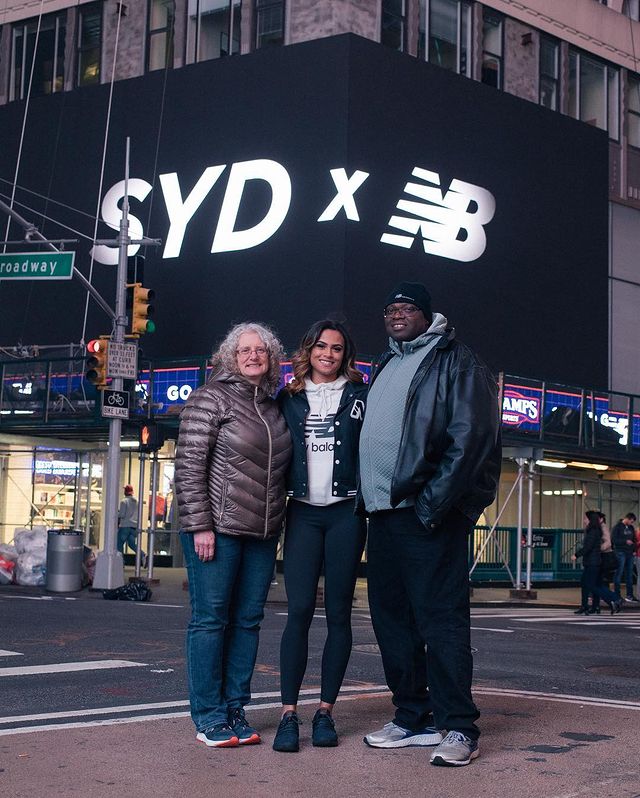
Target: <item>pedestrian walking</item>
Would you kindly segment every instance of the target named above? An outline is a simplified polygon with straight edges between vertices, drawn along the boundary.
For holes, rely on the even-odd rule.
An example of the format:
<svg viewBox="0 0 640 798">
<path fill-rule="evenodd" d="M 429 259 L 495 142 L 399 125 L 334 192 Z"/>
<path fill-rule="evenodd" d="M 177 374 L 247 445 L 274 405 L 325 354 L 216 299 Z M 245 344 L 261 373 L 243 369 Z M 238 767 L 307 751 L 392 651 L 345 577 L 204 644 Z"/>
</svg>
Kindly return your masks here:
<svg viewBox="0 0 640 798">
<path fill-rule="evenodd" d="M 581 595 L 581 605 L 574 614 L 589 614 L 591 609 L 594 613 L 597 609 L 598 597 L 598 586 L 600 578 L 601 550 L 602 531 L 600 514 L 596 511 L 586 511 L 583 525 L 584 531 L 583 539 L 573 555 L 573 559 L 582 559 Z M 591 596 L 591 608 L 588 602 Z"/>
<path fill-rule="evenodd" d="M 477 718 L 479 714 L 471 696 L 472 666 L 468 572 L 468 538 L 480 514 L 495 498 L 501 463 L 500 426 L 496 379 L 470 348 L 459 342 L 443 314 L 432 312 L 430 295 L 422 284 L 403 282 L 393 290 L 382 307 L 390 347 L 373 374 L 360 441 L 360 492 L 357 506 L 369 514 L 368 585 L 372 621 L 396 711 L 394 719 L 379 730 L 364 737 L 369 746 L 392 749 L 408 746 L 437 746 L 430 759 L 432 765 L 464 766 L 479 755 Z"/>
<path fill-rule="evenodd" d="M 291 441 L 287 426 L 272 396 L 279 382 L 282 347 L 275 335 L 265 326 L 248 322 L 232 327 L 213 358 L 214 372 L 208 383 L 191 393 L 181 416 L 175 466 L 175 486 L 189 586 L 192 616 L 187 631 L 187 660 L 191 715 L 197 731 L 197 739 L 211 747 L 233 747 L 261 742 L 260 733 L 248 724 L 244 709 L 250 698 L 250 685 L 257 655 L 259 631 L 274 566 L 277 546 L 285 512 L 285 475 L 291 454 Z"/>
<path fill-rule="evenodd" d="M 118 512 L 118 526 L 117 545 L 118 551 L 124 554 L 125 546 L 128 545 L 131 550 L 136 554 L 138 546 L 138 502 L 134 495 L 134 490 L 132 485 L 125 485 L 123 490 L 124 492 L 124 497 L 120 504 Z M 146 562 L 146 555 L 144 551 L 141 551 L 141 561 L 143 568 Z"/>
<path fill-rule="evenodd" d="M 324 601 L 327 631 L 322 660 L 320 703 L 312 721 L 312 742 L 314 746 L 331 747 L 339 744 L 332 713 L 344 676 L 352 648 L 351 612 L 358 567 L 362 556 L 366 534 L 366 520 L 354 514 L 359 436 L 364 416 L 366 389 L 362 373 L 355 368 L 355 346 L 344 325 L 329 319 L 311 325 L 292 359 L 294 378 L 279 394 L 279 403 L 292 435 L 293 455 L 287 479 L 288 506 L 285 531 L 283 564 L 288 606 L 287 623 L 282 637 L 280 655 L 282 717 L 273 744 L 274 751 L 294 752 L 299 750 L 298 698 L 307 665 L 309 629 L 314 615 L 320 573 L 324 567 Z"/>
<path fill-rule="evenodd" d="M 600 600 L 606 601 L 613 614 L 620 611 L 620 603 L 616 594 L 609 587 L 617 568 L 617 558 L 612 546 L 611 533 L 608 527 L 605 514 L 598 512 L 601 531 L 600 553 L 601 551 L 598 589 L 594 599 L 596 604 L 590 608 L 586 614 L 600 614 Z"/>
<path fill-rule="evenodd" d="M 618 564 L 614 579 L 614 589 L 617 595 L 618 599 L 622 599 L 621 590 L 621 584 L 623 576 L 626 584 L 626 592 L 625 601 L 630 602 L 638 601 L 633 592 L 633 570 L 636 542 L 635 529 L 636 515 L 629 511 L 612 529 L 612 541 Z"/>
</svg>

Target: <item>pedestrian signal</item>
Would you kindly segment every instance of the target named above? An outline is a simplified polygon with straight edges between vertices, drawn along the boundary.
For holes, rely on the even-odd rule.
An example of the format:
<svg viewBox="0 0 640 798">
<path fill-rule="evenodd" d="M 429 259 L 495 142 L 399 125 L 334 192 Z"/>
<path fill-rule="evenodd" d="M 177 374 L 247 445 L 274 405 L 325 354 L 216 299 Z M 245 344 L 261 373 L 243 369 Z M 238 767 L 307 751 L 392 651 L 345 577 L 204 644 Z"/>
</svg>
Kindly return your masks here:
<svg viewBox="0 0 640 798">
<path fill-rule="evenodd" d="M 158 424 L 154 422 L 149 422 L 142 425 L 139 429 L 139 450 L 143 452 L 154 452 L 161 448 L 164 442 L 164 437 Z"/>
<path fill-rule="evenodd" d="M 85 378 L 99 389 L 106 387 L 107 373 L 108 339 L 102 338 L 90 341 L 87 345 L 87 353 Z"/>
<path fill-rule="evenodd" d="M 151 318 L 155 312 L 155 307 L 151 303 L 155 296 L 155 292 L 151 289 L 144 288 L 140 283 L 136 283 L 127 285 L 128 292 L 130 299 L 130 335 L 139 336 L 146 333 L 154 333 L 156 328 L 154 322 Z"/>
</svg>

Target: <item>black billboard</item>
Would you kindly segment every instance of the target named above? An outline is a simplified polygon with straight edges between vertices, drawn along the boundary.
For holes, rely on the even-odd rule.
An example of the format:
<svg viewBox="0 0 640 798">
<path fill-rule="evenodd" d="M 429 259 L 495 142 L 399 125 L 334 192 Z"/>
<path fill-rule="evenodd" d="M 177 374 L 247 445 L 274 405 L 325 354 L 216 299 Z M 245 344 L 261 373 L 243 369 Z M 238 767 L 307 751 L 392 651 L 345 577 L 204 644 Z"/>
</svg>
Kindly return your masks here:
<svg viewBox="0 0 640 798">
<path fill-rule="evenodd" d="M 433 304 L 496 371 L 606 388 L 608 343 L 608 289 L 607 136 L 603 132 L 355 36 L 348 35 L 155 73 L 114 84 L 104 169 L 102 163 L 110 86 L 102 85 L 30 101 L 17 177 L 16 208 L 50 238 L 79 238 L 75 265 L 89 277 L 96 212 L 98 238 L 114 237 L 122 201 L 126 136 L 131 140 L 130 192 L 131 234 L 162 239 L 161 247 L 145 247 L 145 283 L 157 292 L 157 332 L 143 340 L 146 355 L 176 357 L 208 352 L 233 322 L 251 319 L 271 323 L 291 350 L 309 323 L 326 315 L 346 317 L 362 355 L 373 355 L 385 348 L 381 305 L 396 281 L 422 280 L 433 295 Z M 92 300 L 84 323 L 86 293 L 78 281 L 18 281 L 0 280 L 0 345 L 78 342 L 112 330 L 110 321 Z M 25 109 L 23 102 L 1 107 L 0 195 L 11 196 Z M 114 305 L 116 250 L 97 250 L 90 278 L 109 303 Z M 18 238 L 22 232 L 12 224 L 8 238 Z"/>
</svg>

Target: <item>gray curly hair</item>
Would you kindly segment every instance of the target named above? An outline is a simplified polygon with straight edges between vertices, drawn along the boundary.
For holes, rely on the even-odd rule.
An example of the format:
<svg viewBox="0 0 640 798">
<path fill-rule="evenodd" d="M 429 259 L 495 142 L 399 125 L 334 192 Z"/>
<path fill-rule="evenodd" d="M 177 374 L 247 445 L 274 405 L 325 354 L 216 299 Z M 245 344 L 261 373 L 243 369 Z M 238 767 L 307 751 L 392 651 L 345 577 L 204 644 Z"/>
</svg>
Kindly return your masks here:
<svg viewBox="0 0 640 798">
<path fill-rule="evenodd" d="M 269 368 L 263 380 L 264 387 L 269 394 L 274 393 L 280 382 L 280 363 L 284 356 L 284 351 L 281 343 L 273 331 L 264 324 L 252 322 L 244 322 L 236 325 L 231 329 L 212 356 L 211 361 L 216 370 L 220 369 L 232 374 L 240 374 L 237 361 L 237 350 L 240 337 L 245 333 L 256 333 L 264 343 L 268 351 Z"/>
</svg>

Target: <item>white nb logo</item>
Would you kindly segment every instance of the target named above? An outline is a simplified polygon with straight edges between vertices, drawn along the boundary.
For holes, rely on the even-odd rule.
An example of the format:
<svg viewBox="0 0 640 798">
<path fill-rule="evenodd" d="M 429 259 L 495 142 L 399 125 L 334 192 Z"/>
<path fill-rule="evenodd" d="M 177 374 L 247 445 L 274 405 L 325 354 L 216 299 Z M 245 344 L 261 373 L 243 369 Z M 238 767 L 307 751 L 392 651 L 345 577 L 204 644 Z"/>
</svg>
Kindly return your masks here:
<svg viewBox="0 0 640 798">
<path fill-rule="evenodd" d="M 480 258 L 486 247 L 486 236 L 483 226 L 490 222 L 495 212 L 495 199 L 491 193 L 482 187 L 456 179 L 452 180 L 448 190 L 443 194 L 438 173 L 417 167 L 412 170 L 412 176 L 423 182 L 408 182 L 403 192 L 419 200 L 402 199 L 396 204 L 397 209 L 411 215 L 404 216 L 392 215 L 389 221 L 389 227 L 403 231 L 403 234 L 389 232 L 382 235 L 381 242 L 410 249 L 418 233 L 422 235 L 425 253 L 460 261 L 467 262 Z"/>
</svg>

